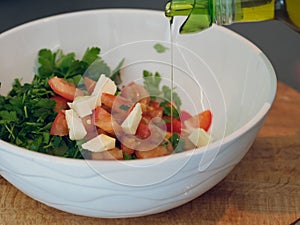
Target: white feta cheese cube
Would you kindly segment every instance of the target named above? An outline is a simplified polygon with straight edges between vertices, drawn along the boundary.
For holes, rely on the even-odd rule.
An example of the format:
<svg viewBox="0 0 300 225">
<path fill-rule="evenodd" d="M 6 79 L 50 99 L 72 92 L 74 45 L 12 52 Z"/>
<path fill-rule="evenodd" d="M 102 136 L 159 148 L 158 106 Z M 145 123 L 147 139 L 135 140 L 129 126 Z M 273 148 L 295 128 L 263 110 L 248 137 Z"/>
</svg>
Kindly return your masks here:
<svg viewBox="0 0 300 225">
<path fill-rule="evenodd" d="M 95 87 L 92 93 L 93 96 L 97 96 L 101 93 L 103 85 L 107 82 L 106 81 L 107 77 L 103 74 L 101 75 L 100 76 L 97 82 L 96 83 Z"/>
<path fill-rule="evenodd" d="M 92 114 L 92 110 L 95 109 L 97 101 L 97 97 L 95 96 L 77 96 L 72 103 L 68 103 L 69 107 L 74 110 L 76 111 L 76 112 L 81 118 Z"/>
<path fill-rule="evenodd" d="M 206 131 L 201 128 L 197 128 L 192 131 L 192 132 L 188 137 L 191 142 L 197 147 L 199 147 L 204 146 L 208 144 L 210 140 L 210 137 Z"/>
<path fill-rule="evenodd" d="M 114 82 L 109 78 L 102 74 L 98 80 L 94 89 L 92 96 L 96 96 L 97 98 L 97 102 L 96 104 L 100 106 L 101 104 L 101 97 L 102 93 L 104 93 L 115 94 L 117 87 Z"/>
<path fill-rule="evenodd" d="M 141 105 L 140 103 L 136 103 L 136 104 L 132 110 L 126 118 L 121 125 L 121 126 L 126 133 L 135 135 L 138 126 L 142 118 L 142 110 Z"/>
<path fill-rule="evenodd" d="M 65 113 L 67 124 L 69 131 L 69 136 L 71 140 L 78 140 L 82 139 L 86 136 L 87 132 L 85 128 L 81 119 L 73 109 L 69 109 L 71 110 L 66 110 Z"/>
<path fill-rule="evenodd" d="M 83 144 L 82 143 L 82 148 L 93 152 L 100 152 L 105 151 L 110 149 L 115 148 L 115 143 L 116 139 L 111 137 L 104 134 L 101 134 L 96 137 L 90 140 Z"/>
</svg>

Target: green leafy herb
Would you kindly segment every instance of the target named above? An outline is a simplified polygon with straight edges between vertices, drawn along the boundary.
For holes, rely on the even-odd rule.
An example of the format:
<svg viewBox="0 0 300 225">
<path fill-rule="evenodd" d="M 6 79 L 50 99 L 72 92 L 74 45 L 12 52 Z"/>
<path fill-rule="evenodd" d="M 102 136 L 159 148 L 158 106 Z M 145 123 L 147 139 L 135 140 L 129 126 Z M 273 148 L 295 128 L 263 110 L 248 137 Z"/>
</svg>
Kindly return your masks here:
<svg viewBox="0 0 300 225">
<path fill-rule="evenodd" d="M 21 85 L 20 79 L 16 79 L 11 90 L 7 96 L 1 96 L 0 115 L 0 138 L 4 140 L 20 146 L 26 148 L 36 151 L 43 152 L 51 154 L 52 149 L 47 148 L 51 145 L 52 139 L 49 134 L 49 131 L 56 116 L 56 114 L 53 110 L 55 103 L 49 99 L 53 94 L 45 82 L 36 74 L 31 84 L 27 84 Z"/>
<path fill-rule="evenodd" d="M 48 81 L 51 77 L 56 76 L 63 78 L 77 85 L 82 82 L 82 75 L 85 74 L 88 68 L 93 72 L 92 76 L 100 75 L 103 73 L 110 75 L 110 69 L 104 61 L 100 57 L 100 48 L 93 47 L 86 50 L 81 60 L 76 59 L 75 53 L 70 53 L 64 54 L 62 50 L 52 51 L 48 49 L 41 49 L 38 53 L 38 61 L 39 65 L 31 83 L 22 84 L 20 79 L 15 79 L 14 83 L 11 90 L 7 96 L 0 96 L 0 138 L 11 143 L 34 151 L 71 158 L 83 158 L 79 142 L 70 140 L 68 136 L 61 137 L 50 135 L 50 130 L 57 113 L 53 111 L 56 102 L 50 99 L 55 94 L 48 85 Z M 113 72 L 114 78 L 121 80 L 119 71 L 124 61 L 124 59 Z M 96 67 L 89 68 L 95 63 Z"/>
<path fill-rule="evenodd" d="M 98 48 L 90 48 L 92 49 L 87 49 L 82 59 L 82 61 L 86 62 L 88 65 L 88 69 L 87 67 L 84 71 L 84 75 L 87 76 L 93 80 L 98 80 L 101 75 L 104 74 L 111 79 L 118 85 L 122 83 L 121 75 L 120 71 L 124 63 L 125 59 L 122 59 L 114 70 L 111 70 L 111 69 L 106 63 L 99 55 L 100 53 L 100 49 Z"/>
<path fill-rule="evenodd" d="M 159 85 L 160 87 L 161 78 L 160 74 L 156 72 L 155 74 L 152 73 L 148 71 L 144 70 L 143 73 L 144 82 L 144 86 L 149 93 L 152 99 L 153 98 L 161 97 L 162 92 L 161 91 Z"/>
<path fill-rule="evenodd" d="M 178 133 L 173 133 L 173 134 L 169 139 L 169 140 L 171 143 L 174 149 L 174 152 L 177 153 L 182 152 L 184 147 L 185 142 L 180 136 Z"/>
<path fill-rule="evenodd" d="M 53 72 L 55 69 L 55 64 L 56 54 L 58 53 L 52 53 L 51 50 L 47 49 L 41 49 L 38 54 L 38 62 L 40 65 L 39 69 L 38 67 L 38 72 L 39 76 L 44 78 L 51 76 Z"/>
<path fill-rule="evenodd" d="M 168 51 L 168 48 L 159 43 L 158 43 L 154 45 L 154 49 L 158 52 L 156 53 L 164 53 L 167 49 Z"/>
<path fill-rule="evenodd" d="M 123 159 L 126 160 L 131 160 L 136 159 L 136 155 L 134 154 L 131 155 L 125 152 L 123 154 Z"/>
<path fill-rule="evenodd" d="M 101 75 L 104 74 L 109 77 L 109 75 L 111 72 L 111 70 L 109 66 L 101 59 L 98 59 L 94 61 L 85 72 L 85 76 L 89 77 L 90 78 L 95 81 L 98 80 Z"/>
<path fill-rule="evenodd" d="M 122 82 L 121 75 L 120 71 L 124 63 L 125 59 L 122 59 L 115 69 L 112 72 L 110 76 L 111 79 L 115 81 L 114 82 L 117 84 L 115 85 L 120 85 Z"/>
<path fill-rule="evenodd" d="M 179 110 L 179 109 L 182 103 L 181 104 L 181 100 L 178 94 L 173 90 L 172 95 L 173 93 L 172 99 L 174 103 L 177 108 L 178 112 Z M 163 94 L 164 98 L 165 99 L 169 101 L 171 101 L 171 89 L 169 87 L 165 86 L 163 86 L 162 89 Z"/>
<path fill-rule="evenodd" d="M 38 61 L 40 65 L 38 69 L 38 75 L 43 78 L 50 78 L 54 76 L 58 76 L 76 84 L 79 82 L 78 75 L 83 75 L 90 65 L 95 61 L 100 58 L 99 53 L 100 55 L 100 49 L 96 47 L 91 48 L 87 48 L 83 56 L 82 60 L 77 60 L 75 57 L 75 53 L 64 54 L 62 50 L 58 50 L 54 52 L 48 49 L 41 49 L 38 54 Z"/>
<path fill-rule="evenodd" d="M 162 100 L 161 105 L 163 108 L 164 106 L 164 111 L 165 115 L 170 116 L 171 114 L 171 105 L 170 103 L 172 98 L 174 105 L 175 103 L 176 109 L 173 105 L 172 107 L 173 113 L 173 117 L 178 117 L 178 111 L 180 111 L 181 101 L 178 94 L 173 90 L 172 94 L 174 95 L 172 97 L 171 94 L 171 89 L 165 85 L 161 88 L 160 89 L 161 79 L 162 81 L 161 76 L 158 72 L 154 73 L 154 74 L 148 71 L 144 70 L 143 73 L 144 82 L 144 86 L 149 93 L 151 97 L 152 100 L 154 101 L 158 99 Z"/>
<path fill-rule="evenodd" d="M 172 116 L 174 118 L 179 118 L 179 113 L 175 107 L 171 105 L 168 101 L 164 101 L 160 103 L 160 107 L 164 108 L 163 109 L 163 115 L 168 116 Z"/>
<path fill-rule="evenodd" d="M 95 60 L 99 59 L 100 49 L 101 48 L 88 48 L 84 54 L 82 60 L 82 61 L 88 63 L 86 64 L 91 65 Z"/>
</svg>

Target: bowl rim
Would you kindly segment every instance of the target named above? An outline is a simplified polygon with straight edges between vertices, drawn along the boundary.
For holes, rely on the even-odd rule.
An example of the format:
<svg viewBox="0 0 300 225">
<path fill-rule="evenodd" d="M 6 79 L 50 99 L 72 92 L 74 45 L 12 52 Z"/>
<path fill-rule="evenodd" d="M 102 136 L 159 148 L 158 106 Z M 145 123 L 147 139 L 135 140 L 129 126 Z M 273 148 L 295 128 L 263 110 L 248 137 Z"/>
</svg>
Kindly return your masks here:
<svg viewBox="0 0 300 225">
<path fill-rule="evenodd" d="M 8 35 L 11 33 L 16 32 L 20 30 L 25 29 L 28 27 L 39 24 L 48 22 L 51 20 L 58 20 L 62 18 L 68 18 L 76 16 L 89 15 L 103 13 L 108 13 L 106 14 L 115 13 L 123 13 L 136 14 L 140 14 L 140 13 L 153 15 L 156 14 L 164 15 L 164 12 L 160 10 L 150 9 L 127 8 L 104 8 L 102 9 L 88 9 L 69 12 L 65 12 L 52 15 L 34 19 L 17 25 L 1 32 L 0 33 L 0 37 Z"/>
<path fill-rule="evenodd" d="M 270 61 L 260 49 L 250 41 L 238 34 L 224 27 L 216 25 L 214 25 L 209 29 L 216 29 L 229 35 L 233 36 L 253 49 L 262 59 L 268 71 L 270 86 L 270 91 L 265 103 L 263 105 L 261 109 L 251 119 L 238 129 L 220 139 L 213 142 L 206 146 L 183 152 L 160 157 L 161 158 L 172 157 L 172 159 L 180 159 L 203 153 L 203 150 L 207 151 L 211 151 L 219 146 L 229 143 L 238 137 L 246 133 L 263 119 L 269 110 L 274 100 L 276 95 L 277 83 L 276 74 Z M 113 8 L 106 9 L 94 9 L 63 13 L 42 18 L 27 22 L 0 33 L 0 39 L 12 33 L 17 32 L 28 27 L 34 26 L 46 22 L 73 17 L 76 16 L 89 15 L 103 13 L 113 13 L 117 14 L 121 13 L 140 14 L 161 15 L 163 11 L 148 9 Z M 50 161 L 54 158 L 57 163 L 61 163 L 81 166 L 89 162 L 100 162 L 103 164 L 107 164 L 112 165 L 121 161 L 117 160 L 94 160 L 82 159 L 66 158 L 33 151 L 25 148 L 20 147 L 2 140 L 0 138 L 0 150 L 11 151 L 15 154 L 26 156 L 30 158 L 38 158 L 41 160 Z M 142 164 L 146 161 L 150 163 L 157 161 L 157 158 L 150 158 L 148 159 L 126 160 L 126 164 L 137 165 Z"/>
</svg>

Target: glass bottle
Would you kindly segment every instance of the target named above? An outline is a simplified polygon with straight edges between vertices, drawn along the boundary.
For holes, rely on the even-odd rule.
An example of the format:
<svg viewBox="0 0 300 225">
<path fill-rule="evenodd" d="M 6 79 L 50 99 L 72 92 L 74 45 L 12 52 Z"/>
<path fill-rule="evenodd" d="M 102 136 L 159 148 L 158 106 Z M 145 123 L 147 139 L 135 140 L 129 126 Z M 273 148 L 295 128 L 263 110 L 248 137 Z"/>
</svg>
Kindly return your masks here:
<svg viewBox="0 0 300 225">
<path fill-rule="evenodd" d="M 180 33 L 189 33 L 201 31 L 209 27 L 214 23 L 221 25 L 227 25 L 238 22 L 249 22 L 269 20 L 277 19 L 286 22 L 293 30 L 300 32 L 300 0 L 170 0 L 167 4 L 165 10 L 165 16 L 172 18 L 176 16 L 187 16 L 187 18 L 180 29 Z"/>
</svg>

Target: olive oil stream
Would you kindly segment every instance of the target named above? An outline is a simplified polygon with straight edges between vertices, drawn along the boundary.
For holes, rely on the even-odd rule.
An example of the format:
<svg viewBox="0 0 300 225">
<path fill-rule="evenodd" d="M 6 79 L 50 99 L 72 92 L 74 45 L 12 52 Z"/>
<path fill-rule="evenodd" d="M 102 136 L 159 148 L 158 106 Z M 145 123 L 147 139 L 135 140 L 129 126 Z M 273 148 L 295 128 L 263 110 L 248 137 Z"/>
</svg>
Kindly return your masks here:
<svg viewBox="0 0 300 225">
<path fill-rule="evenodd" d="M 171 67 L 170 71 L 171 89 L 170 97 L 171 101 L 171 106 L 172 106 L 174 101 L 173 100 L 174 79 L 174 57 L 173 52 L 174 54 L 174 48 L 173 37 L 172 30 L 173 18 L 168 18 L 170 19 L 169 22 L 170 41 L 170 52 L 171 54 L 170 59 Z M 170 126 L 171 133 L 173 133 L 173 121 L 171 121 L 171 125 Z M 171 120 L 173 120 L 173 109 L 171 109 Z"/>
</svg>

